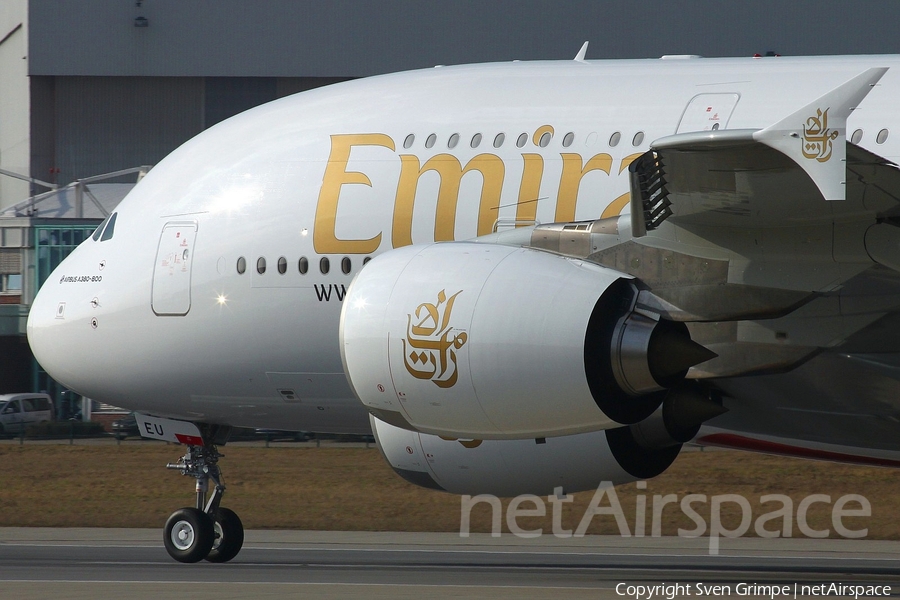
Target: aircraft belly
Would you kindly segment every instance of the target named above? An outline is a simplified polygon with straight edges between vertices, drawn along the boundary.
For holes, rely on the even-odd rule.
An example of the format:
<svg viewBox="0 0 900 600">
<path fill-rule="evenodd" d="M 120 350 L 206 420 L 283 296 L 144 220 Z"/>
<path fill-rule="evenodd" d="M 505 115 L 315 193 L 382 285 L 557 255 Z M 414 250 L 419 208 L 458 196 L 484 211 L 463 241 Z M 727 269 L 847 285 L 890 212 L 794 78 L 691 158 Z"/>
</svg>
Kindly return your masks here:
<svg viewBox="0 0 900 600">
<path fill-rule="evenodd" d="M 186 410 L 182 407 L 178 414 L 172 417 L 184 419 L 186 411 L 192 415 L 191 420 L 215 423 L 224 423 L 232 426 L 253 428 L 258 427 L 283 429 L 293 431 L 310 431 L 326 433 L 371 434 L 367 412 L 359 401 L 352 396 L 341 398 L 311 398 L 289 403 L 273 398 L 218 396 L 198 396 L 191 396 L 190 407 Z"/>
</svg>

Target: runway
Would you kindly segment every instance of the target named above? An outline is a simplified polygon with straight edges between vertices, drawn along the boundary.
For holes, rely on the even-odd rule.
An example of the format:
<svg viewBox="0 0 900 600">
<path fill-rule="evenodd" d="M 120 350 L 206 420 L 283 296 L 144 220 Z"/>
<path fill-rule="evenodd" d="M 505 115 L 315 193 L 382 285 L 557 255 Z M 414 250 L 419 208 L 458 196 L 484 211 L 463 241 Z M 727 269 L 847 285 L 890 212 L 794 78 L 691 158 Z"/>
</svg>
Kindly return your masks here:
<svg viewBox="0 0 900 600">
<path fill-rule="evenodd" d="M 248 531 L 243 552 L 229 564 L 182 565 L 171 560 L 162 547 L 160 531 L 137 529 L 54 529 L 0 528 L 0 597 L 13 599 L 176 598 L 206 599 L 237 598 L 259 600 L 274 598 L 491 598 L 627 598 L 625 585 L 684 584 L 685 588 L 677 597 L 712 597 L 712 589 L 696 585 L 724 584 L 719 597 L 762 597 L 741 592 L 737 584 L 780 584 L 794 586 L 826 584 L 888 585 L 900 595 L 900 543 L 876 541 L 742 538 L 721 540 L 720 555 L 710 556 L 707 539 L 591 537 L 559 539 L 548 536 L 536 539 L 482 535 L 461 538 L 458 534 L 278 531 Z M 820 594 L 800 594 L 796 597 L 816 597 Z"/>
</svg>

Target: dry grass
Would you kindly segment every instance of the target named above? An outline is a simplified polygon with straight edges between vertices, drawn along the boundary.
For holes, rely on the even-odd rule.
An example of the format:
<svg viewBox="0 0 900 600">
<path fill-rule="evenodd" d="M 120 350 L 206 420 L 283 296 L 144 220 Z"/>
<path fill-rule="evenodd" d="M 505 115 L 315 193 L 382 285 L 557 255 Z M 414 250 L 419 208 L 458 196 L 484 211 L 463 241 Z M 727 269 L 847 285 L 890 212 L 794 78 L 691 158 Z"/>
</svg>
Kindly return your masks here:
<svg viewBox="0 0 900 600">
<path fill-rule="evenodd" d="M 333 530 L 456 531 L 460 530 L 460 497 L 414 487 L 395 475 L 375 449 L 351 448 L 227 447 L 222 465 L 228 490 L 224 504 L 239 512 L 247 528 L 285 528 Z M 175 508 L 192 504 L 193 481 L 163 468 L 164 464 L 179 457 L 180 447 L 151 443 L 132 443 L 119 446 L 70 446 L 64 445 L 0 446 L 0 526 L 159 527 Z M 844 518 L 844 524 L 853 529 L 868 527 L 870 539 L 900 539 L 900 524 L 893 516 L 900 488 L 892 470 L 829 464 L 729 451 L 684 452 L 669 471 L 638 490 L 635 483 L 615 489 L 630 528 L 634 526 L 636 497 L 643 495 L 647 504 L 646 531 L 650 533 L 653 495 L 677 494 L 679 500 L 688 494 L 740 494 L 749 499 L 755 518 L 780 507 L 779 503 L 761 504 L 760 497 L 766 494 L 784 494 L 793 498 L 795 514 L 799 500 L 813 493 L 830 495 L 832 502 L 844 494 L 863 494 L 872 504 L 872 516 Z M 695 524 L 673 503 L 663 511 L 662 534 L 675 534 L 678 528 L 693 529 Z M 577 493 L 575 503 L 565 505 L 563 523 L 568 530 L 576 528 L 593 494 Z M 814 504 L 808 522 L 814 529 L 831 529 L 831 504 Z M 472 531 L 490 531 L 490 510 L 483 503 L 472 510 Z M 615 520 L 609 514 L 594 517 L 589 533 L 618 533 Z M 521 528 L 551 530 L 550 515 L 544 518 L 519 518 Z M 725 526 L 736 527 L 741 510 L 727 503 Z M 708 503 L 693 506 L 708 521 Z M 766 529 L 777 530 L 779 521 L 769 523 Z M 794 524 L 793 536 L 800 535 Z"/>
</svg>

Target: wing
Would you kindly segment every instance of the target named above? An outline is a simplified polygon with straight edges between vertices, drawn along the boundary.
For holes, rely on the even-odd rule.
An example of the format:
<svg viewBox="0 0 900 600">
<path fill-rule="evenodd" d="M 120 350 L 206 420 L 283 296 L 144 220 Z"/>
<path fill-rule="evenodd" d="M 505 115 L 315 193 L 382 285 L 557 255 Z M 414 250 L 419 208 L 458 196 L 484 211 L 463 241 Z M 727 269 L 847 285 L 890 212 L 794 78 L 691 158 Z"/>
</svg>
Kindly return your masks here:
<svg viewBox="0 0 900 600">
<path fill-rule="evenodd" d="M 870 69 L 769 127 L 758 130 L 730 130 L 679 134 L 655 141 L 649 151 L 631 165 L 631 231 L 610 222 L 537 226 L 530 245 L 570 254 L 577 248 L 589 260 L 632 275 L 641 282 L 638 308 L 652 315 L 687 323 L 693 339 L 719 355 L 691 369 L 688 377 L 720 393 L 729 412 L 708 422 L 700 436 L 702 442 L 833 459 L 900 464 L 900 267 L 900 171 L 895 164 L 847 141 L 846 119 L 886 70 Z"/>
<path fill-rule="evenodd" d="M 859 207 L 870 180 L 864 178 L 848 186 L 848 166 L 859 169 L 859 175 L 870 174 L 863 167 L 874 167 L 878 175 L 895 166 L 846 142 L 846 121 L 854 108 L 883 75 L 886 69 L 870 69 L 767 128 L 759 130 L 722 130 L 679 134 L 656 140 L 649 151 L 630 165 L 633 236 L 638 238 L 659 227 L 667 218 L 682 228 L 703 227 L 776 228 L 795 223 L 830 220 L 846 212 L 846 204 Z M 726 236 L 714 236 L 719 244 L 727 243 Z M 836 204 L 822 201 L 851 201 Z M 884 205 L 889 199 L 879 198 Z"/>
</svg>

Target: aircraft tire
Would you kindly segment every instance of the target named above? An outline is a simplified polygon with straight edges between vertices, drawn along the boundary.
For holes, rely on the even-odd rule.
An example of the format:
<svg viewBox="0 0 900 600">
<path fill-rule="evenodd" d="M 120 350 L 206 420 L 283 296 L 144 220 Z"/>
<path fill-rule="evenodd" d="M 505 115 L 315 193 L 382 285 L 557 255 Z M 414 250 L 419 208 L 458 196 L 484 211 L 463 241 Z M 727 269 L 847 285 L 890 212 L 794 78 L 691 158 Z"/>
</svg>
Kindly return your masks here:
<svg viewBox="0 0 900 600">
<path fill-rule="evenodd" d="M 210 562 L 218 563 L 228 562 L 238 554 L 244 541 L 244 532 L 242 522 L 235 512 L 226 508 L 219 508 L 214 523 L 215 539 L 211 549 L 205 559 Z"/>
<path fill-rule="evenodd" d="M 172 558 L 182 563 L 194 563 L 204 559 L 210 552 L 215 540 L 215 534 L 213 520 L 204 512 L 192 507 L 178 509 L 167 520 L 164 530 L 164 544 L 167 551 Z"/>
</svg>

